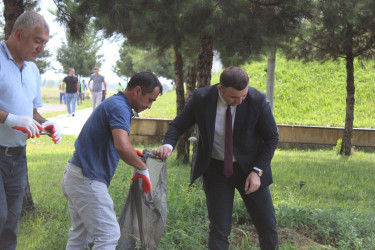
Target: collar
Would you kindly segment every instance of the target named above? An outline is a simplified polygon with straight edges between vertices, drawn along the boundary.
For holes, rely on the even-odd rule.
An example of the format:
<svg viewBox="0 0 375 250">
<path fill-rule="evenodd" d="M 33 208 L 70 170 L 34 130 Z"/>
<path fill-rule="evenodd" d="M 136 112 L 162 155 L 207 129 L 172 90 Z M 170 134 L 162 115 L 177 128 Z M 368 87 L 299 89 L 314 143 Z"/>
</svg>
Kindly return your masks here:
<svg viewBox="0 0 375 250">
<path fill-rule="evenodd" d="M 17 66 L 18 67 L 19 67 L 18 64 L 13 58 L 9 50 L 6 45 L 5 40 L 2 40 L 0 43 L 1 50 L 3 51 L 5 55 L 8 60 L 12 60 Z M 27 67 L 28 62 L 27 61 L 23 61 L 23 68 Z"/>
<path fill-rule="evenodd" d="M 224 106 L 228 106 L 228 105 L 222 96 L 219 90 L 218 89 L 218 94 L 219 98 L 218 99 L 221 105 L 222 104 Z"/>
<path fill-rule="evenodd" d="M 0 44 L 1 48 L 6 56 L 8 60 L 13 60 L 14 62 L 14 60 L 9 50 L 6 45 L 5 40 L 2 40 Z"/>
</svg>

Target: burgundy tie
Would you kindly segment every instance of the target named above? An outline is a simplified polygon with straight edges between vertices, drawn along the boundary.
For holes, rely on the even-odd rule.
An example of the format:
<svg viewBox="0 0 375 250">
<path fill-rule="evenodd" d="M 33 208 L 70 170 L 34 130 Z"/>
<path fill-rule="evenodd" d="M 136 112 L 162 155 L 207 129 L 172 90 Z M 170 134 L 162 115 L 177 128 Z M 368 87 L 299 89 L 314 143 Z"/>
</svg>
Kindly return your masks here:
<svg viewBox="0 0 375 250">
<path fill-rule="evenodd" d="M 232 121 L 232 117 L 230 105 L 229 104 L 226 112 L 225 133 L 225 139 L 224 160 L 224 174 L 228 179 L 233 173 L 233 142 Z"/>
</svg>

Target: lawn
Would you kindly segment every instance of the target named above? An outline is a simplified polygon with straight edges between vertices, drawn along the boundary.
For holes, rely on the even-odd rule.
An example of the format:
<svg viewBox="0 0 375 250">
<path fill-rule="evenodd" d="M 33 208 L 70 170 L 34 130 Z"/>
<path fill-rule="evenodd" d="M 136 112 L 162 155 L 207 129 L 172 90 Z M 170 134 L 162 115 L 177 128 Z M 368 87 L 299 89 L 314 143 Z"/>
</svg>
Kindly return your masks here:
<svg viewBox="0 0 375 250">
<path fill-rule="evenodd" d="M 375 249 L 375 187 L 372 182 L 375 177 L 375 154 L 355 151 L 351 157 L 340 156 L 333 150 L 306 151 L 292 150 L 277 150 L 272 163 L 274 180 L 271 190 L 276 208 L 282 249 L 300 249 L 307 246 L 316 249 L 327 247 L 346 249 L 354 248 L 363 249 Z M 28 157 L 29 178 L 36 209 L 23 215 L 19 227 L 19 244 L 17 249 L 64 249 L 70 224 L 67 203 L 61 191 L 60 184 L 65 164 L 72 155 L 75 136 L 64 136 L 64 140 L 58 145 L 52 144 L 49 137 L 29 140 L 27 149 Z M 174 154 L 168 161 L 168 184 L 167 188 L 168 206 L 167 228 L 158 249 L 206 249 L 208 222 L 204 194 L 199 184 L 188 188 L 190 167 L 177 162 Z M 254 229 L 249 222 L 249 218 L 238 194 L 234 202 L 233 225 L 231 239 L 231 249 L 251 249 L 257 246 Z M 117 216 L 119 216 L 129 188 L 133 169 L 121 161 L 109 189 L 114 202 Z M 302 188 L 297 184 L 300 180 L 307 182 Z"/>
<path fill-rule="evenodd" d="M 270 186 L 276 210 L 281 245 L 281 249 L 319 249 L 326 248 L 349 249 L 375 249 L 375 154 L 353 150 L 353 155 L 349 157 L 337 155 L 336 149 L 311 151 L 295 150 L 276 150 L 272 165 L 274 183 Z M 346 73 L 343 61 L 304 64 L 298 61 L 288 61 L 278 55 L 276 69 L 274 112 L 277 124 L 344 126 L 345 118 Z M 70 222 L 67 203 L 61 191 L 60 184 L 65 165 L 73 153 L 75 136 L 64 136 L 63 141 L 55 146 L 48 137 L 29 140 L 27 149 L 30 186 L 36 209 L 23 215 L 19 225 L 19 244 L 17 249 L 23 250 L 36 249 L 64 249 L 67 239 Z M 199 183 L 189 188 L 190 166 L 179 164 L 174 155 L 168 160 L 168 213 L 167 228 L 158 249 L 207 249 L 208 222 L 204 194 Z M 354 127 L 375 128 L 375 62 L 362 62 L 355 61 L 355 72 L 356 97 L 354 117 Z M 236 195 L 234 207 L 232 233 L 230 239 L 231 249 L 257 249 L 256 234 L 240 198 Z M 118 217 L 129 189 L 133 168 L 121 162 L 109 189 L 115 205 L 115 210 Z M 142 117 L 173 118 L 176 113 L 176 92 L 168 92 L 159 97 L 150 110 L 141 113 Z M 250 76 L 250 85 L 265 92 L 266 69 L 266 60 L 243 66 Z M 42 89 L 43 100 L 58 103 L 58 89 Z M 219 73 L 212 75 L 212 84 L 218 83 Z M 87 101 L 78 108 L 91 107 L 91 102 Z M 42 114 L 48 117 L 57 115 L 56 113 Z M 305 186 L 298 185 L 301 181 L 305 182 Z"/>
<path fill-rule="evenodd" d="M 304 125 L 333 126 L 339 126 L 343 127 L 345 123 L 346 99 L 346 77 L 345 64 L 344 60 L 330 61 L 323 63 L 316 62 L 304 63 L 295 60 L 287 61 L 283 56 L 278 56 L 277 59 L 275 72 L 274 107 L 274 114 L 277 124 Z M 355 88 L 354 127 L 363 128 L 375 128 L 375 61 L 361 62 L 355 60 Z M 152 108 L 141 113 L 141 117 L 166 118 L 174 118 L 176 114 L 176 96 L 175 92 L 168 92 L 159 97 L 157 101 L 153 104 Z M 265 93 L 266 87 L 266 73 L 267 61 L 265 57 L 263 61 L 255 62 L 243 66 L 249 76 L 249 84 Z M 220 72 L 212 75 L 211 84 L 218 83 Z"/>
</svg>

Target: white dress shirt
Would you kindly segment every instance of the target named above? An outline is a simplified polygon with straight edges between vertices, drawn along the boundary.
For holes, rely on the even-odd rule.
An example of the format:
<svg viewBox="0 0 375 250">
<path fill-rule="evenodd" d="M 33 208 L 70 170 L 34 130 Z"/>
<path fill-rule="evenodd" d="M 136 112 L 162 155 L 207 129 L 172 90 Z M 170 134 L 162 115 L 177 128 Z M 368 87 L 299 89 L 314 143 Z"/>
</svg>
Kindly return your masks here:
<svg viewBox="0 0 375 250">
<path fill-rule="evenodd" d="M 219 97 L 218 97 L 216 114 L 215 125 L 214 140 L 213 145 L 212 158 L 223 161 L 224 160 L 225 140 L 225 130 L 226 112 L 228 105 L 223 98 L 219 91 Z M 234 124 L 236 109 L 237 106 L 230 106 L 232 115 L 232 133 Z M 233 154 L 233 161 L 235 161 L 235 158 Z"/>
<path fill-rule="evenodd" d="M 225 128 L 226 112 L 228 105 L 223 98 L 219 91 L 218 95 L 217 108 L 216 112 L 215 127 L 214 138 L 212 155 L 211 157 L 215 159 L 223 161 L 224 160 L 225 138 Z M 232 133 L 234 124 L 236 109 L 237 106 L 231 106 L 232 120 Z M 173 151 L 173 149 L 172 145 L 168 144 L 163 144 L 168 147 Z M 236 161 L 234 154 L 233 156 L 233 161 Z"/>
</svg>

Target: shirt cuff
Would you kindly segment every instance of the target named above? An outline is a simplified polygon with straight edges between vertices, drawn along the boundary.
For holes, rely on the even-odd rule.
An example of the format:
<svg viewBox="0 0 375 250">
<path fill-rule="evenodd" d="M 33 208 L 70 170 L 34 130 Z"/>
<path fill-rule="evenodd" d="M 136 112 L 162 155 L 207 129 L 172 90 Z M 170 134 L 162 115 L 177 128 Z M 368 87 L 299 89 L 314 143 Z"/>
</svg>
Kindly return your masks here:
<svg viewBox="0 0 375 250">
<path fill-rule="evenodd" d="M 165 144 L 162 146 L 167 146 L 171 151 L 172 153 L 173 149 L 173 146 L 169 144 Z"/>
</svg>

